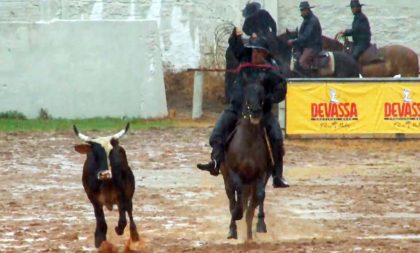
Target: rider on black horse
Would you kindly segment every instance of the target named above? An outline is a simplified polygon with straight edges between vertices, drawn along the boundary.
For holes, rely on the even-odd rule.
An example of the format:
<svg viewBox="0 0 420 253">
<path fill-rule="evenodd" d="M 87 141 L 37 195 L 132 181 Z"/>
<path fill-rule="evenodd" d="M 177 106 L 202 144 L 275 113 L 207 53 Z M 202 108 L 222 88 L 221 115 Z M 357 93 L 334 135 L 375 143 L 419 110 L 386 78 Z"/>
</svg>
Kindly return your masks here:
<svg viewBox="0 0 420 253">
<path fill-rule="evenodd" d="M 299 30 L 297 39 L 291 40 L 288 41 L 288 45 L 292 46 L 298 50 L 300 55 L 299 60 L 299 64 L 301 68 L 305 71 L 309 72 L 316 67 L 314 65 L 314 61 L 317 56 L 322 50 L 322 29 L 319 20 L 313 13 L 310 8 L 312 8 L 307 1 L 302 1 L 299 6 L 303 20 L 303 21 Z"/>
<path fill-rule="evenodd" d="M 276 21 L 272 17 L 268 11 L 262 9 L 261 4 L 257 2 L 246 3 L 246 7 L 242 10 L 242 14 L 245 19 L 242 29 L 245 34 L 249 36 L 253 34 L 267 38 L 269 45 L 274 45 L 276 39 L 277 29 Z M 233 87 L 234 80 L 236 80 L 236 75 L 231 72 L 226 72 L 225 77 L 225 93 L 226 91 L 225 97 L 227 102 L 229 103 Z M 226 52 L 226 68 L 231 69 L 236 68 L 238 63 L 236 57 L 237 56 L 232 55 L 232 51 L 228 49 Z"/>
<path fill-rule="evenodd" d="M 241 85 L 241 78 L 243 71 L 249 75 L 257 75 L 262 77 L 262 84 L 264 85 L 266 96 L 263 109 L 264 114 L 263 123 L 270 139 L 274 161 L 273 172 L 273 186 L 276 188 L 289 186 L 283 175 L 283 154 L 284 156 L 282 133 L 278 120 L 271 111 L 273 104 L 281 102 L 285 98 L 287 85 L 284 78 L 280 74 L 276 63 L 269 52 L 267 40 L 263 37 L 259 37 L 254 33 L 251 38 L 249 43 L 244 46 L 241 36 L 242 32 L 237 28 L 235 28 L 229 40 L 229 44 L 238 60 L 242 63 L 238 68 L 239 72 L 238 76 L 235 82 L 229 106 L 223 112 L 217 121 L 210 138 L 210 144 L 212 148 L 211 157 L 212 160 L 206 164 L 196 164 L 199 169 L 208 171 L 213 175 L 217 176 L 219 173 L 220 165 L 224 158 L 225 147 L 226 139 L 234 129 L 238 120 L 241 116 L 243 87 Z"/>
<path fill-rule="evenodd" d="M 359 0 L 351 0 L 350 5 L 352 12 L 354 15 L 354 19 L 352 24 L 352 28 L 341 32 L 337 35 L 346 36 L 352 36 L 353 41 L 353 45 L 351 54 L 354 59 L 357 62 L 362 53 L 370 47 L 371 37 L 371 31 L 369 21 L 365 14 L 362 11 L 362 6 L 365 4 L 360 4 Z"/>
</svg>

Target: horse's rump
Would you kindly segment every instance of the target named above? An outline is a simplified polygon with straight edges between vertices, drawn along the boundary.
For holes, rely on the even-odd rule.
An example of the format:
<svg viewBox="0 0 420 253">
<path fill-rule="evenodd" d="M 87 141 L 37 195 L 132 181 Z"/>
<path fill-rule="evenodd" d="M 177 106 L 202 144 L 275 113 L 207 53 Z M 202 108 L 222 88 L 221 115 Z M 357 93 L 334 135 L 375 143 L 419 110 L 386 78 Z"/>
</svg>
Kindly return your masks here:
<svg viewBox="0 0 420 253">
<path fill-rule="evenodd" d="M 383 56 L 383 61 L 379 62 L 371 62 L 371 63 L 362 65 L 362 75 L 366 77 L 391 77 L 396 75 L 400 75 L 403 77 L 417 77 L 419 73 L 419 60 L 417 55 L 414 51 L 409 48 L 399 45 L 390 45 L 379 48 L 379 54 Z"/>
</svg>

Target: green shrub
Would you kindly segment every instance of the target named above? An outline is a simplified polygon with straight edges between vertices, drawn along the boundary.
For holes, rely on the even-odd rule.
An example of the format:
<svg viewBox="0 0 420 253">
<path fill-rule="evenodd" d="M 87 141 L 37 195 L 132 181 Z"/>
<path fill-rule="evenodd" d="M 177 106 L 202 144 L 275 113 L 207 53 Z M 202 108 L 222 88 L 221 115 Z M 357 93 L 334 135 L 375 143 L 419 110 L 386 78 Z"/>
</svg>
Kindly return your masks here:
<svg viewBox="0 0 420 253">
<path fill-rule="evenodd" d="M 17 111 L 7 111 L 5 112 L 0 112 L 0 119 L 10 119 L 25 120 L 27 119 L 25 115 L 24 114 Z"/>
</svg>

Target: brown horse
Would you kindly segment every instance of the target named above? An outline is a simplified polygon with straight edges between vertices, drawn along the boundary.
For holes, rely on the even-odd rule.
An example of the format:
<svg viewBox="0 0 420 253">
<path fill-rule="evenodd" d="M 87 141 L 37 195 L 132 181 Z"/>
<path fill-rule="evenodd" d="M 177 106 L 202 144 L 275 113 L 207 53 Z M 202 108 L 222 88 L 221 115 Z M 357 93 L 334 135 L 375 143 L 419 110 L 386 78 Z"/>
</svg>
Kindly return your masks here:
<svg viewBox="0 0 420 253">
<path fill-rule="evenodd" d="M 392 77 L 396 75 L 400 75 L 403 77 L 416 77 L 420 74 L 419 71 L 419 60 L 417 55 L 414 51 L 409 48 L 399 45 L 388 45 L 378 49 L 378 55 L 376 60 L 367 63 L 363 62 L 366 57 L 366 52 L 362 54 L 359 59 L 359 63 L 361 66 L 361 73 L 363 77 Z M 343 51 L 350 53 L 352 48 L 352 43 L 345 36 L 344 38 Z M 325 46 L 329 46 L 329 44 L 325 44 Z"/>
<path fill-rule="evenodd" d="M 246 210 L 247 238 L 252 240 L 252 223 L 256 206 L 260 206 L 260 212 L 258 216 L 257 232 L 266 233 L 266 225 L 264 221 L 264 217 L 263 208 L 265 196 L 265 187 L 271 172 L 270 159 L 265 132 L 262 122 L 263 113 L 264 89 L 259 78 L 252 78 L 242 75 L 244 88 L 243 110 L 241 118 L 229 142 L 226 149 L 224 162 L 222 163 L 221 170 L 224 180 L 226 193 L 229 200 L 229 204 L 231 216 L 231 220 L 228 239 L 237 239 L 237 231 L 236 220 L 242 219 L 245 208 Z"/>
</svg>

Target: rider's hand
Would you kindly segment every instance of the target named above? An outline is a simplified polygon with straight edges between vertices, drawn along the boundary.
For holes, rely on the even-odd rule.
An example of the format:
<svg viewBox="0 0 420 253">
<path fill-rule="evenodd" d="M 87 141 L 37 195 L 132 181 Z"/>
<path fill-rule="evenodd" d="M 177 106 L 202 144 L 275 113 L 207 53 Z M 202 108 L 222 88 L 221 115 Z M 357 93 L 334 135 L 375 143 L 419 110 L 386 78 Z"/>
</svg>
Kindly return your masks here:
<svg viewBox="0 0 420 253">
<path fill-rule="evenodd" d="M 338 39 L 343 38 L 341 37 L 345 37 L 344 36 L 345 31 L 341 31 L 337 33 L 335 38 Z"/>
<path fill-rule="evenodd" d="M 252 33 L 251 37 L 252 39 L 256 39 L 257 38 L 257 34 L 256 33 Z"/>
<path fill-rule="evenodd" d="M 292 47 L 294 42 L 294 40 L 288 40 L 287 43 L 288 46 Z"/>
<path fill-rule="evenodd" d="M 238 36 L 242 36 L 242 32 L 240 28 L 238 27 L 236 27 L 235 31 L 235 35 Z"/>
</svg>

